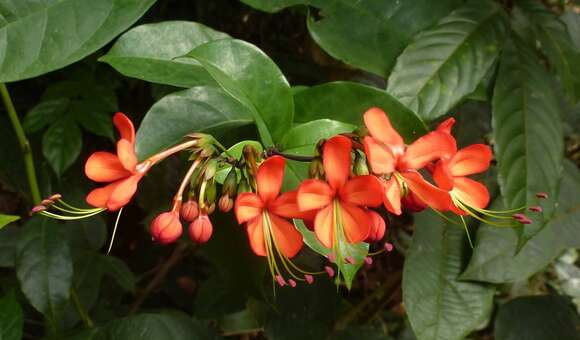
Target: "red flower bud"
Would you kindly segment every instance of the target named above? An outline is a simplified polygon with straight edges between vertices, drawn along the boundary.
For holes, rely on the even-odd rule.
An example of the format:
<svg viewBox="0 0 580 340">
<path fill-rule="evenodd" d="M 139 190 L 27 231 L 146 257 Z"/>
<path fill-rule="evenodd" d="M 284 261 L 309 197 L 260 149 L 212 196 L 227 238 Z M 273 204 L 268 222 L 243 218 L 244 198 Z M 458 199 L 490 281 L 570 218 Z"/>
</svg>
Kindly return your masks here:
<svg viewBox="0 0 580 340">
<path fill-rule="evenodd" d="M 182 205 L 180 213 L 181 213 L 181 218 L 186 221 L 189 222 L 193 222 L 198 216 L 199 214 L 198 203 L 192 200 L 189 200 L 182 204 Z"/>
<path fill-rule="evenodd" d="M 376 212 L 372 210 L 368 210 L 368 214 L 370 218 L 372 223 L 370 232 L 365 241 L 370 243 L 380 241 L 384 236 L 387 229 L 387 225 L 384 219 Z"/>
<path fill-rule="evenodd" d="M 151 226 L 151 234 L 155 240 L 162 244 L 166 244 L 174 242 L 181 236 L 182 232 L 182 225 L 179 219 L 179 214 L 176 212 L 170 211 L 172 212 L 166 212 L 159 215 L 152 221 Z"/>
<path fill-rule="evenodd" d="M 230 212 L 234 205 L 234 201 L 228 195 L 224 195 L 219 199 L 218 204 L 218 206 L 221 212 Z"/>
<path fill-rule="evenodd" d="M 403 206 L 404 207 L 411 212 L 419 212 L 424 210 L 427 206 L 420 198 L 416 196 L 413 192 L 409 191 L 406 196 L 402 198 L 401 202 Z"/>
<path fill-rule="evenodd" d="M 212 224 L 209 218 L 206 214 L 201 214 L 189 225 L 189 235 L 191 240 L 199 244 L 206 243 L 210 238 L 212 234 L 213 230 Z"/>
</svg>

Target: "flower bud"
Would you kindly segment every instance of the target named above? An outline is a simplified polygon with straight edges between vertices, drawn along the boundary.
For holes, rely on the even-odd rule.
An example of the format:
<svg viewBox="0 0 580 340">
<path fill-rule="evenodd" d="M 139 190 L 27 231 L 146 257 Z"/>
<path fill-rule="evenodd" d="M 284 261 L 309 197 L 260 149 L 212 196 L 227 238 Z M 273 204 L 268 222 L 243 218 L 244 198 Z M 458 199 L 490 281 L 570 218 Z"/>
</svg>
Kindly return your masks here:
<svg viewBox="0 0 580 340">
<path fill-rule="evenodd" d="M 235 196 L 237 192 L 237 175 L 235 167 L 232 167 L 223 183 L 222 189 L 222 193 L 231 196 Z"/>
<path fill-rule="evenodd" d="M 213 232 L 213 228 L 210 220 L 207 215 L 202 213 L 190 224 L 189 229 L 189 235 L 191 240 L 199 244 L 206 243 L 210 238 Z"/>
<path fill-rule="evenodd" d="M 198 203 L 193 200 L 189 200 L 184 203 L 183 203 L 180 211 L 182 219 L 188 222 L 191 222 L 195 220 L 199 214 Z"/>
<path fill-rule="evenodd" d="M 228 212 L 233 208 L 234 202 L 228 195 L 223 195 L 219 200 L 218 202 L 218 206 L 221 212 Z"/>
<path fill-rule="evenodd" d="M 404 208 L 405 208 L 411 212 L 419 212 L 424 210 L 427 206 L 420 198 L 416 196 L 413 192 L 409 191 L 402 199 L 401 202 Z"/>
<path fill-rule="evenodd" d="M 368 210 L 367 212 L 371 221 L 371 228 L 369 234 L 365 241 L 370 243 L 380 241 L 384 236 L 387 228 L 387 224 L 383 218 L 377 212 L 372 210 Z"/>
<path fill-rule="evenodd" d="M 354 169 L 354 174 L 358 176 L 367 175 L 369 174 L 369 171 L 367 163 L 366 157 L 362 156 L 359 152 L 356 152 L 353 171 Z"/>
<path fill-rule="evenodd" d="M 182 232 L 182 225 L 179 219 L 179 214 L 176 212 L 170 211 L 172 212 L 166 212 L 159 215 L 152 221 L 150 230 L 152 235 L 155 240 L 162 244 L 166 244 L 174 242 L 181 236 Z"/>
</svg>

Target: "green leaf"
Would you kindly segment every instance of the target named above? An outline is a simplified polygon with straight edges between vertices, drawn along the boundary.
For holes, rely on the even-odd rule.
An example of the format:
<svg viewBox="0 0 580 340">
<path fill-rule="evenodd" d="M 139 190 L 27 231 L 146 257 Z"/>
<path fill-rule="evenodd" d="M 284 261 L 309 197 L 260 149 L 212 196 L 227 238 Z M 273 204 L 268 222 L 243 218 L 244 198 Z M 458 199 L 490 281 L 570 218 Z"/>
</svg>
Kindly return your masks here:
<svg viewBox="0 0 580 340">
<path fill-rule="evenodd" d="M 534 219 L 534 224 L 526 225 L 521 232 L 521 245 L 544 227 L 547 219 L 553 214 L 559 186 L 563 156 L 563 138 L 560 117 L 560 107 L 549 75 L 543 67 L 539 58 L 518 40 L 514 39 L 512 44 L 506 44 L 500 63 L 499 73 L 495 85 L 492 106 L 492 123 L 495 143 L 494 148 L 498 166 L 499 183 L 506 207 L 512 209 L 524 206 L 537 205 L 538 201 L 534 194 L 545 191 L 550 197 L 542 202 L 544 213 Z"/>
<path fill-rule="evenodd" d="M 91 0 L 44 1 L 28 0 L 5 0 L 0 10 L 0 82 L 10 82 L 33 77 L 61 68 L 85 57 L 103 46 L 141 17 L 156 0 L 101 0 L 96 2 Z"/>
<path fill-rule="evenodd" d="M 495 320 L 495 340 L 533 340 L 562 339 L 575 340 L 580 339 L 578 328 L 580 325 L 580 320 L 568 298 L 562 296 L 552 295 L 546 295 L 542 296 L 532 296 L 517 298 L 512 300 L 501 306 Z"/>
<path fill-rule="evenodd" d="M 17 241 L 21 232 L 21 228 L 20 228 L 15 225 L 10 225 L 0 230 L 0 267 L 13 267 L 15 258 L 16 246 Z"/>
<path fill-rule="evenodd" d="M 112 140 L 114 139 L 112 119 L 112 111 L 102 107 L 103 102 L 99 100 L 101 98 L 94 98 L 90 99 L 88 98 L 81 101 L 73 101 L 70 106 L 67 114 L 72 115 L 72 118 L 84 129 L 96 135 L 106 137 Z"/>
<path fill-rule="evenodd" d="M 20 219 L 20 216 L 8 215 L 0 214 L 0 229 L 1 229 L 5 226 Z"/>
<path fill-rule="evenodd" d="M 253 123 L 250 111 L 222 90 L 218 88 L 207 86 L 198 86 L 190 89 L 172 93 L 154 104 L 145 116 L 137 132 L 137 138 L 136 151 L 139 159 L 144 159 L 178 142 L 189 133 L 198 132 L 217 132 Z"/>
<path fill-rule="evenodd" d="M 227 149 L 227 152 L 222 152 L 221 155 L 223 157 L 232 157 L 239 160 L 243 152 L 243 148 L 247 145 L 254 147 L 259 153 L 263 152 L 263 147 L 261 143 L 257 141 L 250 140 L 246 140 L 237 143 Z M 218 183 L 222 184 L 229 173 L 232 167 L 230 164 L 226 163 L 221 165 L 218 171 L 216 172 L 215 179 Z M 239 169 L 236 169 L 237 174 L 240 175 Z M 238 180 L 240 179 L 238 176 Z"/>
<path fill-rule="evenodd" d="M 533 237 L 516 253 L 518 242 L 518 237 L 512 230 L 484 224 L 480 225 L 473 254 L 465 271 L 462 275 L 462 279 L 496 283 L 513 282 L 524 280 L 545 267 L 550 263 L 564 250 L 571 247 L 575 248 L 580 247 L 580 231 L 577 226 L 580 225 L 580 200 L 577 195 L 580 190 L 580 173 L 574 164 L 568 161 L 564 163 L 565 169 L 558 200 L 558 210 L 546 227 Z M 493 209 L 503 209 L 503 203 L 499 199 L 492 205 Z"/>
<path fill-rule="evenodd" d="M 92 216 L 94 217 L 71 221 L 66 224 L 65 232 L 71 249 L 74 252 L 90 250 L 98 250 L 105 244 L 107 237 L 107 227 L 105 222 L 101 216 Z"/>
<path fill-rule="evenodd" d="M 39 131 L 51 124 L 65 113 L 69 105 L 69 99 L 65 98 L 57 98 L 59 99 L 44 100 L 32 108 L 25 116 L 23 122 L 23 127 L 27 133 L 34 133 Z"/>
<path fill-rule="evenodd" d="M 135 276 L 128 266 L 124 262 L 117 258 L 109 255 L 107 256 L 99 255 L 98 259 L 104 275 L 108 276 L 114 280 L 121 289 L 126 292 L 135 293 L 136 280 Z"/>
<path fill-rule="evenodd" d="M 580 49 L 580 14 L 576 13 L 572 11 L 567 11 L 559 17 L 561 21 L 562 20 L 565 24 L 573 44 L 576 49 Z"/>
<path fill-rule="evenodd" d="M 55 123 L 43 134 L 42 147 L 43 154 L 57 175 L 60 176 L 71 166 L 78 157 L 82 148 L 82 134 L 80 129 L 77 124 L 70 120 L 66 119 L 60 119 Z"/>
<path fill-rule="evenodd" d="M 426 120 L 431 120 L 445 114 L 464 97 L 472 93 L 494 63 L 505 35 L 505 15 L 500 5 L 488 0 L 471 0 L 438 22 L 436 26 L 420 33 L 398 58 L 395 66 L 389 78 L 387 91 Z"/>
<path fill-rule="evenodd" d="M 305 5 L 314 1 L 310 0 L 239 0 L 247 5 L 259 10 L 271 13 L 274 13 L 291 6 L 300 5 Z"/>
<path fill-rule="evenodd" d="M 22 338 L 23 328 L 24 323 L 23 312 L 14 292 L 11 292 L 0 299 L 0 339 L 7 340 L 16 340 Z"/>
<path fill-rule="evenodd" d="M 403 276 L 403 302 L 406 308 L 411 325 L 418 340 L 447 340 L 462 339 L 469 333 L 488 320 L 492 311 L 494 288 L 480 284 L 459 281 L 458 277 L 468 256 L 467 249 L 468 245 L 464 229 L 459 226 L 448 224 L 434 213 L 430 212 L 415 214 L 415 232 L 412 244 L 405 261 Z"/>
<path fill-rule="evenodd" d="M 50 320 L 54 321 L 61 308 L 67 301 L 72 280 L 73 270 L 69 249 L 62 226 L 54 220 L 43 217 L 32 217 L 24 226 L 17 244 L 16 259 L 16 273 L 21 285 L 21 289 L 33 307 L 45 315 Z"/>
<path fill-rule="evenodd" d="M 217 31 L 196 22 L 180 21 L 165 21 L 159 23 L 140 25 L 123 34 L 115 43 L 109 52 L 99 60 L 107 63 L 124 75 L 150 82 L 188 88 L 196 85 L 215 84 L 212 78 L 199 63 L 187 58 L 180 58 L 196 47 L 210 41 L 227 38 L 227 34 Z"/>
<path fill-rule="evenodd" d="M 371 107 L 376 106 L 387 112 L 393 125 L 406 140 L 410 142 L 427 132 L 427 128 L 418 116 L 384 91 L 368 86 L 350 82 L 334 82 L 308 88 L 295 94 L 295 121 L 301 123 L 324 118 L 330 119 L 359 126 L 362 125 L 364 112 Z"/>
<path fill-rule="evenodd" d="M 433 25 L 437 20 L 446 15 L 462 1 L 455 0 L 439 0 L 436 4 L 429 0 L 385 1 L 380 0 L 364 1 L 338 0 L 334 1 L 317 1 L 313 5 L 320 8 L 321 19 L 317 21 L 311 15 L 308 20 L 308 28 L 313 39 L 327 52 L 332 56 L 346 63 L 376 74 L 385 77 L 393 66 L 397 57 L 412 39 L 415 34 Z"/>
<path fill-rule="evenodd" d="M 273 61 L 263 52 L 253 45 L 240 40 L 226 39 L 207 43 L 192 50 L 188 55 L 201 63 L 225 91 L 241 103 L 252 113 L 263 143 L 268 146 L 280 140 L 284 134 L 291 126 L 293 119 L 294 106 L 291 88 L 284 76 Z"/>
</svg>

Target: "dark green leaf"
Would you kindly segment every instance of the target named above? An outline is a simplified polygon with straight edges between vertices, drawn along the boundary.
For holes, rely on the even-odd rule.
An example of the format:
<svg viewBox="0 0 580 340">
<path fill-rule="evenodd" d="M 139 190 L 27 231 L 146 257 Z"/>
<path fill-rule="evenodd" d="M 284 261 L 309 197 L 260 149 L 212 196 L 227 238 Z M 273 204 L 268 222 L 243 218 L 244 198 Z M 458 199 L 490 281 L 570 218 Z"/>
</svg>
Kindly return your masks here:
<svg viewBox="0 0 580 340">
<path fill-rule="evenodd" d="M 207 42 L 214 40 L 228 38 L 229 36 L 198 23 L 183 21 L 167 21 L 159 23 L 141 25 L 132 29 L 121 36 L 106 55 L 99 60 L 109 64 L 124 75 L 155 83 L 165 84 L 182 87 L 189 87 L 206 84 L 215 84 L 212 78 L 199 63 L 187 58 L 180 58 L 196 47 Z"/>
<path fill-rule="evenodd" d="M 415 232 L 412 244 L 405 261 L 403 277 L 403 300 L 414 332 L 419 340 L 447 340 L 462 339 L 468 334 L 489 319 L 492 310 L 494 288 L 480 284 L 459 281 L 458 277 L 469 255 L 467 251 L 468 245 L 465 232 L 462 227 L 449 224 L 432 212 L 425 212 L 415 215 Z"/>
<path fill-rule="evenodd" d="M 114 138 L 113 134 L 112 111 L 102 107 L 103 102 L 97 97 L 91 99 L 87 99 L 80 101 L 73 101 L 67 114 L 72 115 L 75 121 L 86 130 L 94 134 L 112 139 Z"/>
<path fill-rule="evenodd" d="M 104 275 L 108 276 L 114 280 L 123 291 L 134 293 L 135 291 L 136 280 L 135 276 L 124 262 L 117 258 L 112 256 L 107 256 L 99 255 L 99 266 L 101 266 Z"/>
<path fill-rule="evenodd" d="M 69 99 L 65 98 L 54 99 L 41 101 L 38 105 L 34 106 L 26 115 L 23 122 L 23 127 L 27 133 L 34 133 L 39 131 L 51 124 L 66 112 L 69 105 Z"/>
<path fill-rule="evenodd" d="M 103 46 L 141 17 L 156 0 L 103 0 L 99 1 L 87 0 L 49 1 L 23 0 L 5 0 L 0 8 L 0 82 L 10 82 L 33 77 L 65 66 L 83 58 Z"/>
<path fill-rule="evenodd" d="M 22 308 L 18 302 L 14 292 L 11 292 L 0 299 L 0 339 L 5 340 L 17 340 L 22 338 L 23 326 L 24 322 Z"/>
<path fill-rule="evenodd" d="M 244 310 L 234 313 L 223 316 L 219 321 L 220 329 L 223 330 L 224 335 L 229 335 L 249 333 L 256 332 L 262 329 L 261 328 L 252 312 L 248 309 L 244 309 Z"/>
<path fill-rule="evenodd" d="M 67 222 L 65 231 L 70 245 L 73 251 L 99 250 L 105 244 L 107 236 L 107 228 L 105 222 L 101 216 L 94 216 L 94 217 Z"/>
<path fill-rule="evenodd" d="M 9 215 L 0 214 L 0 229 L 2 229 L 2 228 L 10 223 L 11 223 L 20 219 L 20 217 L 19 216 Z"/>
<path fill-rule="evenodd" d="M 395 66 L 389 78 L 387 91 L 426 120 L 431 120 L 445 114 L 464 97 L 472 93 L 494 63 L 505 35 L 505 16 L 502 7 L 498 4 L 488 0 L 471 0 L 446 17 L 440 20 L 436 26 L 420 33 L 398 58 Z"/>
<path fill-rule="evenodd" d="M 562 20 L 566 26 L 572 42 L 576 49 L 580 49 L 580 14 L 571 11 L 567 11 L 560 16 L 560 20 Z"/>
<path fill-rule="evenodd" d="M 300 5 L 305 5 L 314 1 L 310 0 L 239 0 L 242 2 L 256 9 L 267 12 L 274 13 L 291 6 Z"/>
<path fill-rule="evenodd" d="M 14 225 L 10 225 L 0 231 L 0 267 L 13 267 L 14 265 L 15 254 L 16 248 L 16 244 L 20 234 L 21 229 Z"/>
<path fill-rule="evenodd" d="M 73 121 L 65 119 L 60 119 L 49 128 L 44 134 L 42 142 L 42 149 L 44 157 L 47 159 L 52 168 L 58 176 L 62 175 L 66 169 L 72 165 L 79 155 L 82 148 L 82 134 L 80 128 Z"/>
</svg>

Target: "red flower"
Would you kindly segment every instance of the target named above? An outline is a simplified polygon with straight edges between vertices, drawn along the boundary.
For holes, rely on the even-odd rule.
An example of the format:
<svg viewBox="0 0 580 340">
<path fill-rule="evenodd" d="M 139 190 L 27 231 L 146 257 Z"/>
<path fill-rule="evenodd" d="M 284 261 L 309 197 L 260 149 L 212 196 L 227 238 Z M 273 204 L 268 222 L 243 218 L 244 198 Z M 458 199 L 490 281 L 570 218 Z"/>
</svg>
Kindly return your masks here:
<svg viewBox="0 0 580 340">
<path fill-rule="evenodd" d="M 111 183 L 103 187 L 95 189 L 87 196 L 86 201 L 93 206 L 107 209 L 114 211 L 119 209 L 127 204 L 136 192 L 138 183 L 144 175 L 148 168 L 147 164 L 143 165 L 138 165 L 138 161 L 134 150 L 135 140 L 135 133 L 133 124 L 123 113 L 119 112 L 113 117 L 113 122 L 119 132 L 121 138 L 117 144 L 117 155 L 107 152 L 95 152 L 90 156 L 85 165 L 85 173 L 87 177 L 97 182 Z"/>
<path fill-rule="evenodd" d="M 371 231 L 373 221 L 363 207 L 380 205 L 382 189 L 378 181 L 373 175 L 357 176 L 349 179 L 351 168 L 351 150 L 352 144 L 351 140 L 343 136 L 335 136 L 324 143 L 323 150 L 323 165 L 327 182 L 314 179 L 306 180 L 299 186 L 297 199 L 298 205 L 301 211 L 317 210 L 314 222 L 314 231 L 319 241 L 327 248 L 338 248 L 341 242 L 357 243 L 365 240 Z"/>
<path fill-rule="evenodd" d="M 453 155 L 456 151 L 456 143 L 452 136 L 442 131 L 433 131 L 418 139 L 407 147 L 402 138 L 392 126 L 386 114 L 380 108 L 370 108 L 364 115 L 364 122 L 371 135 L 364 138 L 365 152 L 370 163 L 372 172 L 383 177 L 382 181 L 384 193 L 383 202 L 387 210 L 397 215 L 401 214 L 401 197 L 405 195 L 407 190 L 413 192 L 418 198 L 429 206 L 437 210 L 447 210 L 451 204 L 449 193 L 433 185 L 424 179 L 418 171 L 433 161 Z"/>
</svg>

